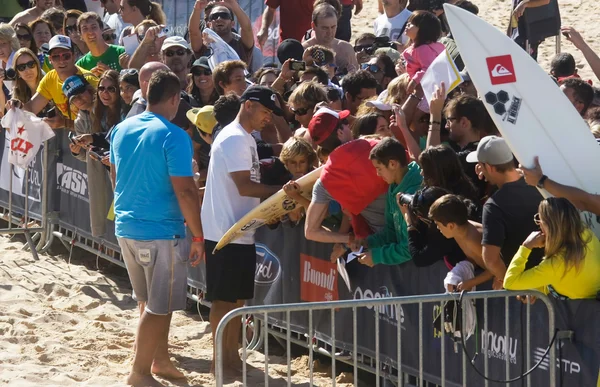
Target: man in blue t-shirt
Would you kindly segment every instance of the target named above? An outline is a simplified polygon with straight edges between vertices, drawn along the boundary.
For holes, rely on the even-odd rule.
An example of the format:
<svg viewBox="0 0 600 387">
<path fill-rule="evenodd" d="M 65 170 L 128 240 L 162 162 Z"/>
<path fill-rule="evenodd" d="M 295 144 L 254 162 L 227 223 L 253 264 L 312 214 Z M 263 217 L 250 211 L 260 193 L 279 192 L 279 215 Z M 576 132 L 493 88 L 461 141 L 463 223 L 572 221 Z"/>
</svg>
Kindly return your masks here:
<svg viewBox="0 0 600 387">
<path fill-rule="evenodd" d="M 147 96 L 148 105 L 145 112 L 122 122 L 115 127 L 111 135 L 111 177 L 115 191 L 115 214 L 116 234 L 138 304 L 142 312 L 136 342 L 137 346 L 132 370 L 126 383 L 136 386 L 158 385 L 152 374 L 171 379 L 185 376 L 170 363 L 168 352 L 168 335 L 172 312 L 186 307 L 187 265 L 189 259 L 193 259 L 192 266 L 196 266 L 204 256 L 204 242 L 200 216 L 198 193 L 192 175 L 192 146 L 190 138 L 184 130 L 170 123 L 178 109 L 180 86 L 177 76 L 169 71 L 161 70 L 154 73 L 150 79 Z M 192 234 L 191 250 L 186 244 L 184 218 Z"/>
</svg>

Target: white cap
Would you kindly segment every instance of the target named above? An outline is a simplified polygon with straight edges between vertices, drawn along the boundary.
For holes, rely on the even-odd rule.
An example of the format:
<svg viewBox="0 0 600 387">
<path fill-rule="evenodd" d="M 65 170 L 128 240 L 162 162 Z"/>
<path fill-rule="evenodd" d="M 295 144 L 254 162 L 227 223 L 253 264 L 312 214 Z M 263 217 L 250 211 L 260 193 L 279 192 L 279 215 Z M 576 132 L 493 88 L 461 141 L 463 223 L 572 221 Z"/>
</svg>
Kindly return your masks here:
<svg viewBox="0 0 600 387">
<path fill-rule="evenodd" d="M 166 38 L 162 45 L 161 50 L 162 51 L 163 51 L 171 47 L 181 47 L 188 50 L 192 50 L 190 45 L 183 37 L 177 36 L 173 36 L 171 37 Z"/>
<path fill-rule="evenodd" d="M 70 50 L 72 49 L 72 45 L 71 40 L 69 37 L 62 35 L 54 35 L 50 40 L 48 45 L 49 47 L 48 52 L 52 51 L 55 48 L 62 48 Z"/>
</svg>

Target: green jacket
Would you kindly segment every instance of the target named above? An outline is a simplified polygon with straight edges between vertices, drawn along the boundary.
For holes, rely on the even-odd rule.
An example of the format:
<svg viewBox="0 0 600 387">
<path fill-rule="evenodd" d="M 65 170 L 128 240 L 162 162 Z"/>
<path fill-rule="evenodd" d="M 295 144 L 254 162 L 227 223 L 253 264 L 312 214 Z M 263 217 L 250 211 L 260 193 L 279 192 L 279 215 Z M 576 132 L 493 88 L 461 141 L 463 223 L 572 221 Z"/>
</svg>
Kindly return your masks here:
<svg viewBox="0 0 600 387">
<path fill-rule="evenodd" d="M 399 192 L 414 194 L 421 186 L 422 182 L 422 178 L 419 165 L 415 162 L 411 162 L 408 166 L 408 171 L 400 183 L 390 185 L 386 196 L 385 225 L 383 229 L 377 233 L 372 235 L 367 238 L 368 247 L 371 252 L 373 261 L 376 264 L 394 265 L 403 263 L 411 259 L 411 257 L 408 246 L 408 238 L 406 222 L 396 202 L 396 196 Z"/>
</svg>

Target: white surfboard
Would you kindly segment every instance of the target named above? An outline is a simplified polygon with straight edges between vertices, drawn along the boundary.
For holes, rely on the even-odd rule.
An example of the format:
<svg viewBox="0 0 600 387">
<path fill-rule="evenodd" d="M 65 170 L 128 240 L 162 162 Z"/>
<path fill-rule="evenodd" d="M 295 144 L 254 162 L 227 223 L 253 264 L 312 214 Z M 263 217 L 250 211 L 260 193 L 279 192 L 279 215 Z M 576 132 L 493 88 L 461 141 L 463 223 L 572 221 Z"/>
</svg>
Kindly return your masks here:
<svg viewBox="0 0 600 387">
<path fill-rule="evenodd" d="M 298 203 L 286 195 L 282 188 L 244 216 L 228 230 L 216 245 L 215 251 L 222 248 L 236 239 L 246 232 L 252 231 L 266 224 L 279 219 L 286 214 L 294 210 L 298 207 Z M 301 194 L 311 201 L 312 189 L 316 181 L 320 176 L 323 167 L 320 167 L 295 181 L 301 187 Z"/>
<path fill-rule="evenodd" d="M 445 4 L 444 8 L 451 30 L 469 74 L 496 125 L 520 163 L 527 167 L 533 167 L 535 155 L 539 157 L 544 173 L 557 182 L 578 188 L 594 194 L 600 192 L 600 175 L 597 170 L 600 165 L 600 148 L 585 122 L 564 94 L 550 77 L 525 51 L 499 30 L 478 17 L 455 6 Z M 595 215 L 585 212 L 582 217 L 593 229 L 596 235 L 600 237 L 600 223 Z M 547 191 L 541 190 L 545 197 L 551 196 Z"/>
</svg>

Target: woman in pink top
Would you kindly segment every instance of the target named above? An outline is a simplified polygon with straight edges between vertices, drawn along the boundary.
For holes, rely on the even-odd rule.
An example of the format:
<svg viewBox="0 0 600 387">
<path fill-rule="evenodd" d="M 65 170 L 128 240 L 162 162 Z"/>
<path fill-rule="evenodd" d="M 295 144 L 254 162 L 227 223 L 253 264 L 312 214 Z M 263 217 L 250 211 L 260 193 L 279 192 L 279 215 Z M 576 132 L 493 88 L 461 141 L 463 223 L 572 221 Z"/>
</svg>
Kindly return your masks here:
<svg viewBox="0 0 600 387">
<path fill-rule="evenodd" d="M 405 62 L 406 70 L 411 79 L 407 89 L 407 93 L 412 93 L 420 82 L 427 69 L 433 61 L 446 47 L 441 43 L 437 42 L 440 38 L 442 33 L 440 21 L 433 13 L 425 11 L 417 11 L 412 13 L 407 23 L 406 30 L 406 35 L 410 38 L 412 43 L 402 54 Z"/>
</svg>

